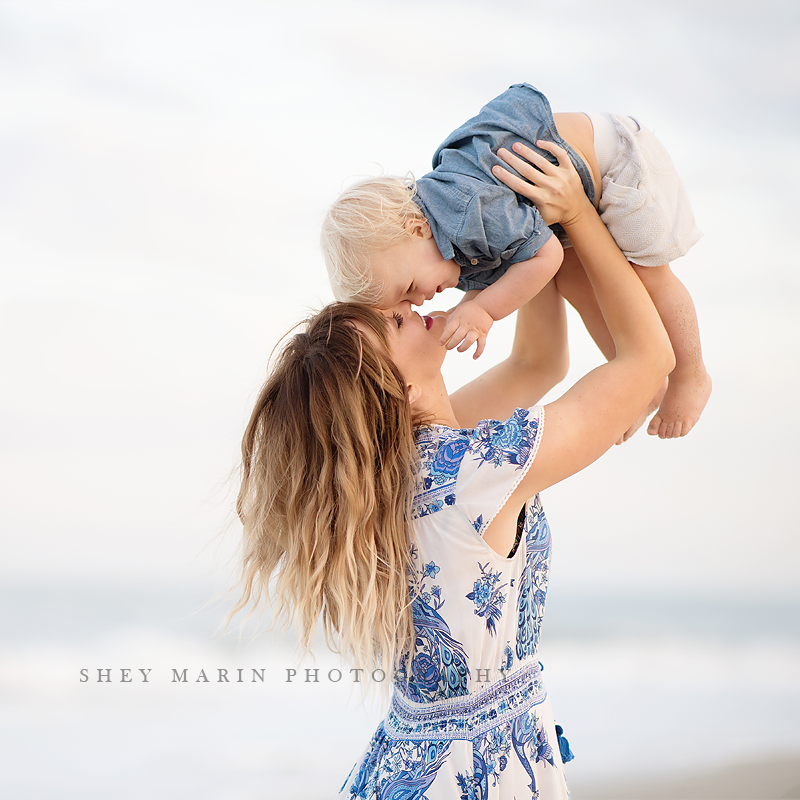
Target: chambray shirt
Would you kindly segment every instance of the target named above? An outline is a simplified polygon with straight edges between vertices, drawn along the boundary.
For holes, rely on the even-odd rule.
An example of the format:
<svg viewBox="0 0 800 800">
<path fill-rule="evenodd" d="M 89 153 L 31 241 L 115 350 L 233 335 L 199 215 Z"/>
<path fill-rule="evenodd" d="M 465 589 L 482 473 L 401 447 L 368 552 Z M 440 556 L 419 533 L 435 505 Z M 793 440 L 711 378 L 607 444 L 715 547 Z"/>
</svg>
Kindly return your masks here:
<svg viewBox="0 0 800 800">
<path fill-rule="evenodd" d="M 550 154 L 535 147 L 534 142 L 543 139 L 557 143 L 567 151 L 580 176 L 588 197 L 594 203 L 594 187 L 588 166 L 558 134 L 549 103 L 545 96 L 529 84 L 516 84 L 484 106 L 478 114 L 448 136 L 435 152 L 432 171 L 417 180 L 415 199 L 429 222 L 435 240 L 444 259 L 455 259 L 461 271 L 458 289 L 484 289 L 500 278 L 512 264 L 531 259 L 553 234 L 529 200 L 518 195 L 495 178 L 490 171 L 495 164 L 510 169 L 496 154 L 500 147 L 509 148 L 518 141 L 532 148 L 555 164 L 557 160 Z"/>
</svg>

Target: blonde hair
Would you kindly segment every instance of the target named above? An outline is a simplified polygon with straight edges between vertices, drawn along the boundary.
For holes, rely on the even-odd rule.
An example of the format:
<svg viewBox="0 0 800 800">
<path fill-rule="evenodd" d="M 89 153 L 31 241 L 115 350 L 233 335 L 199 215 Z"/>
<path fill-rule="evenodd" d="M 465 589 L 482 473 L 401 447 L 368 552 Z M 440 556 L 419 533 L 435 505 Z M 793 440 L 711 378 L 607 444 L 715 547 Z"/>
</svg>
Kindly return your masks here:
<svg viewBox="0 0 800 800">
<path fill-rule="evenodd" d="M 242 442 L 242 480 L 236 508 L 244 527 L 240 597 L 228 618 L 252 603 L 251 612 L 270 604 L 287 625 L 294 617 L 304 652 L 310 651 L 320 615 L 327 644 L 359 667 L 393 670 L 401 654 L 413 651 L 413 623 L 409 585 L 411 558 L 411 503 L 415 488 L 417 457 L 412 418 L 402 376 L 388 356 L 387 319 L 372 309 L 357 304 L 333 303 L 306 321 L 306 331 L 289 338 L 255 405 Z M 365 336 L 354 322 L 373 335 Z"/>
<path fill-rule="evenodd" d="M 322 226 L 320 242 L 332 289 L 337 300 L 376 303 L 383 288 L 382 284 L 370 271 L 369 254 L 390 247 L 407 235 L 407 223 L 412 220 L 427 221 L 421 209 L 415 201 L 416 185 L 413 175 L 404 178 L 391 176 L 367 178 L 352 185 L 339 196 L 327 213 Z"/>
</svg>

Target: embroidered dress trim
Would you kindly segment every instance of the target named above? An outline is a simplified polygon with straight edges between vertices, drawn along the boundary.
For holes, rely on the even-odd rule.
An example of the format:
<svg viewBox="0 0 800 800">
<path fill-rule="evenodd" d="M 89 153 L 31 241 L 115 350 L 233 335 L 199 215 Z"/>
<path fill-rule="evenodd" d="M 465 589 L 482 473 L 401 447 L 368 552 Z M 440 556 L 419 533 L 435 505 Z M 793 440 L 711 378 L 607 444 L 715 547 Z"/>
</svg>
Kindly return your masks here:
<svg viewBox="0 0 800 800">
<path fill-rule="evenodd" d="M 420 703 L 409 700 L 396 688 L 393 694 L 387 718 L 384 724 L 385 732 L 394 740 L 413 740 L 432 739 L 437 741 L 454 740 L 472 740 L 503 723 L 511 720 L 544 701 L 547 695 L 542 682 L 540 665 L 537 660 L 509 676 L 467 696 L 454 698 L 434 703 Z"/>
</svg>

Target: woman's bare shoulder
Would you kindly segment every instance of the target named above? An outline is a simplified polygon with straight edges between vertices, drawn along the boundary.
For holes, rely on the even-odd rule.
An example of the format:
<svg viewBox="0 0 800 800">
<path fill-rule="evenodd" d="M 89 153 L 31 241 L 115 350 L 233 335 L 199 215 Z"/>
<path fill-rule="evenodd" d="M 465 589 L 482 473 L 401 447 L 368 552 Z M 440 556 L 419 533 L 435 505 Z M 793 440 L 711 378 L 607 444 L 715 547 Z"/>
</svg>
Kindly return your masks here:
<svg viewBox="0 0 800 800">
<path fill-rule="evenodd" d="M 588 116 L 581 112 L 560 112 L 553 115 L 559 135 L 573 148 L 589 167 L 595 187 L 595 197 L 600 198 L 601 177 L 594 147 L 594 133 L 592 124 Z"/>
</svg>

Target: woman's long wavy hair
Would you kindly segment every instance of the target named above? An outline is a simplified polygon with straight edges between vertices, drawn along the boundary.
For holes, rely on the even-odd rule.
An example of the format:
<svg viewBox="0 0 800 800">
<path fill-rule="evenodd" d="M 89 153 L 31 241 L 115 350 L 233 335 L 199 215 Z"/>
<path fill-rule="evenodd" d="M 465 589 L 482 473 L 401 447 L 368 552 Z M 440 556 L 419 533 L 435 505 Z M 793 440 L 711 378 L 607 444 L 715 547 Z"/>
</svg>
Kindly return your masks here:
<svg viewBox="0 0 800 800">
<path fill-rule="evenodd" d="M 334 302 L 306 321 L 306 331 L 289 338 L 260 394 L 242 442 L 242 480 L 236 509 L 244 526 L 241 595 L 230 616 L 251 604 L 253 610 L 272 606 L 275 620 L 296 621 L 303 650 L 309 652 L 320 615 L 327 644 L 359 667 L 393 669 L 399 656 L 413 646 L 413 625 L 408 579 L 411 551 L 411 503 L 414 491 L 417 457 L 412 418 L 402 376 L 388 356 L 387 318 L 364 305 Z"/>
</svg>

